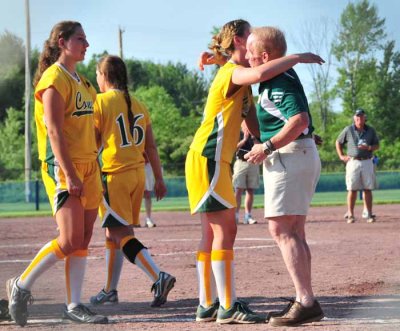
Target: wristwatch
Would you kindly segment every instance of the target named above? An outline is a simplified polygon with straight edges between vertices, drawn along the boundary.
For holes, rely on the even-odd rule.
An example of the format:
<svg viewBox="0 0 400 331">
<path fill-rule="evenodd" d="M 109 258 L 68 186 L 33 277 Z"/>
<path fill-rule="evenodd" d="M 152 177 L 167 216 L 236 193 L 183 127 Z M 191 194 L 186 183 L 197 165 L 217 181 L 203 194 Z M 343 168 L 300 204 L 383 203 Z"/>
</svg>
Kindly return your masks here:
<svg viewBox="0 0 400 331">
<path fill-rule="evenodd" d="M 267 141 L 263 143 L 263 151 L 266 156 L 271 154 L 274 150 L 275 152 L 275 148 L 273 144 L 270 139 L 268 140 Z"/>
</svg>

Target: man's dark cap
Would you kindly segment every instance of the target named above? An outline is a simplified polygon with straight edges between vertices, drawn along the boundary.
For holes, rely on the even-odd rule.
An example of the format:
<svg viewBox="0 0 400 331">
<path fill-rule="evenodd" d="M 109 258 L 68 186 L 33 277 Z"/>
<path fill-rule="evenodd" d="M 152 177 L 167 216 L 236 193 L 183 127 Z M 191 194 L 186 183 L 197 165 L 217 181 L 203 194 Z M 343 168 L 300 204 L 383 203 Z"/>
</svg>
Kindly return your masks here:
<svg viewBox="0 0 400 331">
<path fill-rule="evenodd" d="M 365 111 L 362 109 L 360 108 L 355 111 L 355 116 L 360 116 L 365 115 Z"/>
</svg>

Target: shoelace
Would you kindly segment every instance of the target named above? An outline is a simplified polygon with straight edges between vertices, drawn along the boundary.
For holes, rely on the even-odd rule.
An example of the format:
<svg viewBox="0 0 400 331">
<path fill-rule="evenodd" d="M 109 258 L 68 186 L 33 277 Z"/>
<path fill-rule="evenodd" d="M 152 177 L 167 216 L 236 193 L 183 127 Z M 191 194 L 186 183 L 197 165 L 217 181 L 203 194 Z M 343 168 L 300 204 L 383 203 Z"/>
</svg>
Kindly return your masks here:
<svg viewBox="0 0 400 331">
<path fill-rule="evenodd" d="M 86 313 L 91 316 L 95 316 L 96 314 L 92 312 L 89 308 L 84 305 L 81 304 L 77 306 L 77 308 L 79 307 L 80 309 Z"/>
<path fill-rule="evenodd" d="M 288 303 L 286 307 L 282 310 L 282 312 L 286 312 L 285 313 L 289 311 L 292 306 L 295 302 L 295 299 L 291 298 L 280 297 L 280 299 L 285 300 L 283 301 L 288 301 Z"/>
</svg>

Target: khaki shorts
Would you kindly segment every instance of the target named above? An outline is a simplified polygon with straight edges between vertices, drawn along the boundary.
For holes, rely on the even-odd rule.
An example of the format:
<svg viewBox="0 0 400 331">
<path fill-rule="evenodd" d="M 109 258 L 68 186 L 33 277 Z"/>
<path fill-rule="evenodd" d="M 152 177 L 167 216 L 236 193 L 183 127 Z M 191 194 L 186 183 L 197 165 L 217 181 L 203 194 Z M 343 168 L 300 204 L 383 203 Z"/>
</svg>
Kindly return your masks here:
<svg viewBox="0 0 400 331">
<path fill-rule="evenodd" d="M 234 164 L 233 175 L 233 184 L 234 188 L 247 189 L 258 189 L 259 185 L 260 166 L 258 165 L 249 163 L 240 159 L 236 159 Z"/>
<path fill-rule="evenodd" d="M 236 201 L 232 184 L 232 175 L 230 163 L 222 162 L 216 162 L 203 156 L 199 153 L 189 149 L 186 160 L 185 166 L 186 186 L 187 186 L 190 209 L 192 214 L 199 212 L 213 212 L 237 207 L 236 206 Z"/>
<path fill-rule="evenodd" d="M 145 172 L 144 167 L 139 167 L 139 168 L 117 173 L 102 173 L 102 179 L 105 190 L 102 203 L 100 204 L 99 215 L 102 221 L 102 227 L 126 226 L 139 224 L 139 217 L 141 205 L 143 197 L 145 182 Z"/>
<path fill-rule="evenodd" d="M 374 190 L 376 187 L 376 177 L 373 163 L 372 159 L 362 160 L 358 160 L 351 158 L 346 165 L 346 186 L 348 191 L 367 190 Z"/>
<path fill-rule="evenodd" d="M 73 164 L 76 174 L 83 184 L 83 195 L 81 198 L 82 205 L 86 210 L 97 209 L 100 203 L 102 194 L 102 187 L 100 177 L 100 169 L 97 160 L 85 163 L 77 163 Z M 63 205 L 69 196 L 66 183 L 66 178 L 64 173 L 60 166 L 50 164 L 43 162 L 41 168 L 43 182 L 52 208 L 53 216 Z"/>
<path fill-rule="evenodd" d="M 319 155 L 313 139 L 307 137 L 306 139 L 296 140 L 274 152 L 264 161 L 263 173 L 265 198 L 265 218 L 287 215 L 307 215 L 312 198 L 320 175 L 321 165 Z"/>
<path fill-rule="evenodd" d="M 152 191 L 154 190 L 155 180 L 152 168 L 150 163 L 146 163 L 145 166 L 145 190 L 148 191 Z"/>
</svg>

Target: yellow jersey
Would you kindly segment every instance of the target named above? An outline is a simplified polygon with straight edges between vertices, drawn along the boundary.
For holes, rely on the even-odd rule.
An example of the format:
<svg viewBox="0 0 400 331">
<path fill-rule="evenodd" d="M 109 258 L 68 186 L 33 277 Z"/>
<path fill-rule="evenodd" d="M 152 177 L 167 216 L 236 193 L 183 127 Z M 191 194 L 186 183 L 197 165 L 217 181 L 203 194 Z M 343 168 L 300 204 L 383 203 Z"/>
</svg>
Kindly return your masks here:
<svg viewBox="0 0 400 331">
<path fill-rule="evenodd" d="M 239 140 L 240 128 L 242 120 L 246 117 L 252 102 L 252 94 L 250 86 L 242 86 L 231 96 L 227 98 L 227 94 L 230 84 L 232 75 L 234 70 L 238 65 L 228 61 L 224 66 L 220 68 L 210 88 L 201 124 L 195 135 L 190 148 L 198 152 L 205 157 L 217 161 L 224 161 L 230 163 L 237 148 L 237 144 Z"/>
<path fill-rule="evenodd" d="M 35 89 L 35 119 L 37 128 L 37 132 L 39 159 L 44 162 L 51 164 L 57 164 L 57 161 L 52 150 L 47 132 L 42 96 L 45 90 L 51 87 L 56 89 L 63 99 L 65 104 L 64 115 L 63 132 L 69 154 L 73 163 L 84 163 L 96 160 L 97 154 L 97 147 L 95 137 L 93 111 L 93 106 L 96 95 L 96 91 L 87 79 L 81 76 L 75 77 L 70 74 L 62 65 L 55 63 L 45 70 Z"/>
<path fill-rule="evenodd" d="M 133 135 L 130 133 L 126 102 L 124 96 L 123 91 L 112 89 L 104 93 L 98 94 L 95 103 L 94 110 L 95 126 L 98 130 L 101 136 L 102 150 L 99 157 L 101 168 L 103 172 L 117 172 L 137 168 L 144 165 L 144 158 L 143 154 L 145 145 L 145 137 L 147 125 L 151 123 L 147 108 L 135 98 L 131 97 L 132 104 L 131 109 L 134 118 L 133 129 Z"/>
</svg>

